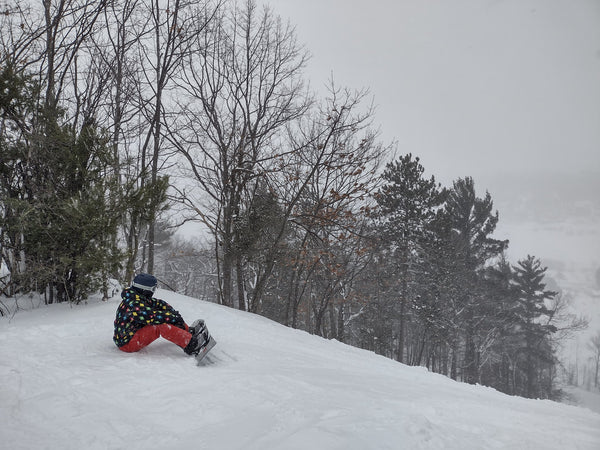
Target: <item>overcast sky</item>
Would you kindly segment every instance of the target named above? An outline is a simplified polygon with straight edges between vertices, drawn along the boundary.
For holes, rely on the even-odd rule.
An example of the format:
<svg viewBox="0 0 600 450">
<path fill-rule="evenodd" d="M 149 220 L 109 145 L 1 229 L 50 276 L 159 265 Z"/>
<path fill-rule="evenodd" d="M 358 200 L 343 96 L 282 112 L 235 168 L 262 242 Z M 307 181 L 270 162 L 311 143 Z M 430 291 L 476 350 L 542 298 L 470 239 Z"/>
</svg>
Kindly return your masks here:
<svg viewBox="0 0 600 450">
<path fill-rule="evenodd" d="M 446 185 L 458 177 L 473 176 L 479 189 L 488 189 L 493 175 L 516 171 L 522 172 L 575 173 L 585 170 L 600 172 L 600 0 L 266 0 L 278 14 L 295 24 L 298 38 L 313 55 L 306 72 L 314 89 L 322 87 L 332 75 L 337 84 L 354 88 L 369 88 L 377 108 L 375 121 L 381 128 L 384 142 L 397 141 L 400 155 L 410 152 L 420 157 L 427 171 Z"/>
<path fill-rule="evenodd" d="M 306 74 L 313 89 L 322 89 L 332 75 L 337 85 L 353 88 L 369 88 L 377 108 L 375 122 L 381 129 L 383 143 L 398 142 L 398 155 L 409 153 L 420 157 L 428 176 L 433 175 L 446 187 L 459 177 L 473 176 L 478 197 L 489 191 L 501 216 L 496 237 L 510 240 L 508 256 L 513 260 L 532 254 L 545 260 L 585 262 L 590 268 L 600 265 L 600 227 L 598 223 L 600 180 L 600 0 L 261 0 L 296 27 L 297 37 L 312 55 Z M 572 225 L 575 211 L 589 215 L 584 227 Z M 524 219 L 533 201 L 538 209 L 533 225 Z M 559 230 L 547 216 L 548 211 L 564 215 Z M 535 179 L 524 181 L 520 174 L 536 175 Z M 569 179 L 569 185 L 559 184 L 561 179 Z M 580 198 L 583 192 L 587 197 L 587 203 Z"/>
</svg>

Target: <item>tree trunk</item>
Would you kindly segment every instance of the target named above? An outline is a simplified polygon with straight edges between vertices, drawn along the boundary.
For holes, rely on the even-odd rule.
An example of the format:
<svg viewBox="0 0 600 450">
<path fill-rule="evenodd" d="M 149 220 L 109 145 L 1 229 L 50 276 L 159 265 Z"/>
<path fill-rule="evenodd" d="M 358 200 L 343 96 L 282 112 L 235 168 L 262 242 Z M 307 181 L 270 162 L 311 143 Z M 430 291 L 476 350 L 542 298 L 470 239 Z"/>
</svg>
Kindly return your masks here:
<svg viewBox="0 0 600 450">
<path fill-rule="evenodd" d="M 408 246 L 404 245 L 402 256 L 403 260 L 400 266 L 401 267 L 400 274 L 401 280 L 400 303 L 399 326 L 399 332 L 398 355 L 397 360 L 402 363 L 404 360 L 405 336 L 406 311 L 408 291 L 408 265 L 409 255 Z"/>
<path fill-rule="evenodd" d="M 595 372 L 594 385 L 597 389 L 599 386 L 599 377 L 600 359 L 600 355 L 597 355 L 596 359 Z"/>
<path fill-rule="evenodd" d="M 337 319 L 334 306 L 332 301 L 329 306 L 329 313 L 330 331 L 327 335 L 326 337 L 330 339 L 337 339 Z"/>
<path fill-rule="evenodd" d="M 464 381 L 470 384 L 475 384 L 478 378 L 477 375 L 477 370 L 476 353 L 473 333 L 469 326 L 467 326 L 466 346 L 463 366 L 464 370 Z"/>
<path fill-rule="evenodd" d="M 453 344 L 453 348 L 451 349 L 452 353 L 452 358 L 451 362 L 450 375 L 451 379 L 456 380 L 457 380 L 457 376 L 458 356 L 458 346 L 456 340 L 455 340 Z"/>
<path fill-rule="evenodd" d="M 237 283 L 238 305 L 238 309 L 246 311 L 248 308 L 246 291 L 245 287 L 243 269 L 242 257 L 239 253 L 236 257 L 236 265 Z M 258 306 L 253 305 L 252 309 L 256 310 Z"/>
<path fill-rule="evenodd" d="M 345 304 L 346 303 L 342 302 L 339 307 L 338 311 L 337 328 L 337 340 L 341 342 L 345 342 L 345 331 L 344 316 Z"/>
<path fill-rule="evenodd" d="M 406 303 L 406 299 L 405 295 L 401 294 L 400 305 L 399 323 L 398 340 L 397 360 L 402 363 L 404 363 L 405 334 L 405 317 Z"/>
<path fill-rule="evenodd" d="M 322 327 L 323 314 L 322 310 L 318 308 L 314 308 L 315 317 L 314 328 L 314 334 L 318 335 L 319 336 L 323 336 Z"/>
<path fill-rule="evenodd" d="M 151 170 L 150 178 L 152 186 L 156 185 L 158 178 L 158 164 L 160 145 L 161 121 L 162 97 L 163 82 L 160 82 L 157 88 L 154 121 L 152 125 L 153 129 L 153 148 Z M 154 272 L 155 248 L 155 234 L 158 199 L 153 198 L 150 207 L 150 215 L 148 235 L 148 259 L 147 272 L 151 274 Z M 157 59 L 157 77 L 160 81 L 161 75 L 159 70 L 160 64 L 160 55 Z"/>
<path fill-rule="evenodd" d="M 222 284 L 221 288 L 222 304 L 226 306 L 233 307 L 233 281 L 232 277 L 233 265 L 233 256 L 231 250 L 231 242 L 223 242 L 222 278 Z"/>
</svg>

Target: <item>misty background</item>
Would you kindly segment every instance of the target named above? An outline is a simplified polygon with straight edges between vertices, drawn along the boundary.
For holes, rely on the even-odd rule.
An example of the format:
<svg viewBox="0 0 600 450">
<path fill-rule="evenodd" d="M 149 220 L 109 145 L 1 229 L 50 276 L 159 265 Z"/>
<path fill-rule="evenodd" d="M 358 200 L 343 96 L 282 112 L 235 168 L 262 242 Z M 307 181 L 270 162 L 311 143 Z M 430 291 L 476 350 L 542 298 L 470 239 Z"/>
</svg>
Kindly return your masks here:
<svg viewBox="0 0 600 450">
<path fill-rule="evenodd" d="M 340 85 L 358 89 L 368 88 L 376 105 L 375 125 L 379 125 L 383 141 L 396 143 L 397 155 L 409 153 L 419 156 L 426 171 L 447 187 L 459 177 L 472 176 L 479 196 L 489 191 L 501 218 L 494 236 L 510 240 L 507 256 L 513 263 L 531 253 L 548 266 L 548 284 L 569 298 L 573 309 L 589 318 L 589 328 L 575 337 L 566 351 L 576 359 L 585 359 L 586 343 L 600 328 L 600 68 L 600 2 L 593 0 L 457 0 L 453 1 L 381 0 L 370 2 L 355 0 L 271 0 L 263 2 L 295 26 L 298 38 L 311 54 L 306 76 L 317 91 L 332 78 Z"/>
</svg>

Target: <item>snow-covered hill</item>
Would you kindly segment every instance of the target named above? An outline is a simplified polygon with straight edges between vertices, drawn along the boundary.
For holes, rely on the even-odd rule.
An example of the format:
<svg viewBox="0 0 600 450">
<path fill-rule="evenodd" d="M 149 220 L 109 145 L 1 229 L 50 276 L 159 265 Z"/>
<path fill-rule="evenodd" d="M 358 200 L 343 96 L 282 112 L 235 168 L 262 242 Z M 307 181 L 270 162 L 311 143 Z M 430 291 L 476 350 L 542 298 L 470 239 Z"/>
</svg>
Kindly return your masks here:
<svg viewBox="0 0 600 450">
<path fill-rule="evenodd" d="M 122 354 L 112 343 L 112 321 L 119 299 L 78 306 L 55 305 L 17 313 L 12 319 L 0 318 L 0 448 L 13 449 L 257 449 L 600 449 L 600 414 L 576 406 L 506 396 L 488 388 L 461 384 L 421 368 L 409 367 L 368 352 L 287 328 L 263 318 L 160 290 L 157 295 L 172 303 L 190 321 L 203 316 L 218 343 L 212 354 L 212 364 L 197 367 L 194 360 L 166 341 L 158 341 L 137 354 Z"/>
</svg>

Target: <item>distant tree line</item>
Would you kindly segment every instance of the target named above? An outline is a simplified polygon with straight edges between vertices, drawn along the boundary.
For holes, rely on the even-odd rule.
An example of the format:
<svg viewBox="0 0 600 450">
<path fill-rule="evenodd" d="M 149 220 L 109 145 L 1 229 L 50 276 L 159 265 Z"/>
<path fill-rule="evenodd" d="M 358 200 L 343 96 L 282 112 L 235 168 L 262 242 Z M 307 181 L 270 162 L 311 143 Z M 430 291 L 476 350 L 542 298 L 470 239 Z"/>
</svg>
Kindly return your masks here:
<svg viewBox="0 0 600 450">
<path fill-rule="evenodd" d="M 499 218 L 489 194 L 477 198 L 473 178 L 460 178 L 448 189 L 425 175 L 418 157 L 408 154 L 379 167 L 392 148 L 379 142 L 366 92 L 340 88 L 332 81 L 326 98 L 318 98 L 304 83 L 303 70 L 309 56 L 295 38 L 294 29 L 267 8 L 258 8 L 253 0 L 121 0 L 5 2 L 0 15 L 0 291 L 5 296 L 38 291 L 48 302 L 79 302 L 95 291 L 109 295 L 109 278 L 127 283 L 136 271 L 154 272 L 167 288 L 263 315 L 287 325 L 368 349 L 410 365 L 421 365 L 461 381 L 490 385 L 506 393 L 543 398 L 556 397 L 557 342 L 584 323 L 566 315 L 563 297 L 545 288 L 545 267 L 532 255 L 512 266 L 502 256 L 509 242 L 492 238 Z M 205 243 L 175 240 L 173 228 L 189 220 L 201 223 L 207 231 Z"/>
</svg>

